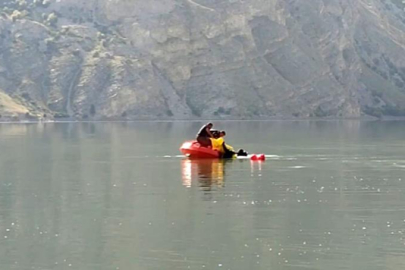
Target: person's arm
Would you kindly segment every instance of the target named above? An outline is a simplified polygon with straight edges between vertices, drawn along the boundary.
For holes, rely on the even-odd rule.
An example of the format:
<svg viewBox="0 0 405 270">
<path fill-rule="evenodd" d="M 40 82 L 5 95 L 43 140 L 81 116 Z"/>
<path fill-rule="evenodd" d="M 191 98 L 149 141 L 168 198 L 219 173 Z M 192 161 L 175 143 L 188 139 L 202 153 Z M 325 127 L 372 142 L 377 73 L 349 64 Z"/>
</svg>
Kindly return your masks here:
<svg viewBox="0 0 405 270">
<path fill-rule="evenodd" d="M 234 149 L 227 145 L 226 146 L 225 140 L 222 145 L 223 148 L 225 152 L 230 152 L 228 153 L 236 154 L 236 152 L 234 152 Z"/>
</svg>

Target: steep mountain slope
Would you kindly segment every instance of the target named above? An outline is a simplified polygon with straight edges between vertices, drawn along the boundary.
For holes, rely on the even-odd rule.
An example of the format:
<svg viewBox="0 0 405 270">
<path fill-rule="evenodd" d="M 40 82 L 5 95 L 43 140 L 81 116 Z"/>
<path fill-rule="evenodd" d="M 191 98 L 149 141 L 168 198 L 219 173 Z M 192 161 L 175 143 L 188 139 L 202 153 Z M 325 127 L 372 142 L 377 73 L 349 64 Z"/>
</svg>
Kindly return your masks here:
<svg viewBox="0 0 405 270">
<path fill-rule="evenodd" d="M 254 117 L 358 117 L 364 115 L 382 115 L 405 116 L 405 13 L 402 1 L 390 0 L 243 0 L 57 0 L 11 1 L 0 1 L 2 13 L 0 21 L 0 87 L 9 98 L 27 110 L 19 109 L 13 113 L 0 109 L 3 116 L 66 117 L 100 119 L 188 118 L 199 117 L 249 118 Z"/>
</svg>

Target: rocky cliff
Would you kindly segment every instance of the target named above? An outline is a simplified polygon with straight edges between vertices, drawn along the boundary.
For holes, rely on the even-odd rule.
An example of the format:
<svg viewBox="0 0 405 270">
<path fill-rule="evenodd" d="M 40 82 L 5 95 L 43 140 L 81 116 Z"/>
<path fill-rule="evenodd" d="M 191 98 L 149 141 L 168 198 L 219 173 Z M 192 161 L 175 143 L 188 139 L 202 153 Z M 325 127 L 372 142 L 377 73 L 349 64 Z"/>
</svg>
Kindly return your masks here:
<svg viewBox="0 0 405 270">
<path fill-rule="evenodd" d="M 380 115 L 405 116 L 405 4 L 398 0 L 150 0 L 2 0 L 0 4 L 0 112 L 3 118 L 48 118 L 105 119 L 196 118 L 323 117 L 357 117 L 365 115 Z"/>
</svg>

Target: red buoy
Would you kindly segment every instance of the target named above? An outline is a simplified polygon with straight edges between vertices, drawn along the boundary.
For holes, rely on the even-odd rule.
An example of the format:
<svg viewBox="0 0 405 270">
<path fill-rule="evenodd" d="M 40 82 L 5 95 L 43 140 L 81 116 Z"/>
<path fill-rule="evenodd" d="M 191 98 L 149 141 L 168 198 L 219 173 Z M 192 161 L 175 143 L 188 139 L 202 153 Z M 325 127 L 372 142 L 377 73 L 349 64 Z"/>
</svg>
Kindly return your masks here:
<svg viewBox="0 0 405 270">
<path fill-rule="evenodd" d="M 253 154 L 250 159 L 253 161 L 257 161 L 258 159 L 257 155 L 255 154 Z"/>
<path fill-rule="evenodd" d="M 265 155 L 263 154 L 261 154 L 256 158 L 260 161 L 265 161 L 266 159 Z"/>
</svg>

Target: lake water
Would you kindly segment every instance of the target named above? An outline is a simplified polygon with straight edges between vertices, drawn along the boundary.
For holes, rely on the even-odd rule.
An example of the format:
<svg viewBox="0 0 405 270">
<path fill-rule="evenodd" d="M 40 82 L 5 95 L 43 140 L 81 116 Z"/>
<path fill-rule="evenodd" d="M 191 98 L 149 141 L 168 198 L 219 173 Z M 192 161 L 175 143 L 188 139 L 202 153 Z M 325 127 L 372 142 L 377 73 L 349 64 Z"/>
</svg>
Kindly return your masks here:
<svg viewBox="0 0 405 270">
<path fill-rule="evenodd" d="M 248 160 L 220 161 L 216 160 L 192 161 L 179 157 L 179 147 L 182 142 L 193 137 L 202 123 L 188 122 L 9 124 L 0 124 L 0 269 L 112 269 L 241 269 L 405 269 L 405 122 L 315 121 L 270 121 L 266 122 L 216 122 L 216 127 L 227 131 L 227 142 L 237 148 L 243 148 L 252 153 L 264 153 L 269 155 L 265 163 L 252 163 Z"/>
</svg>

